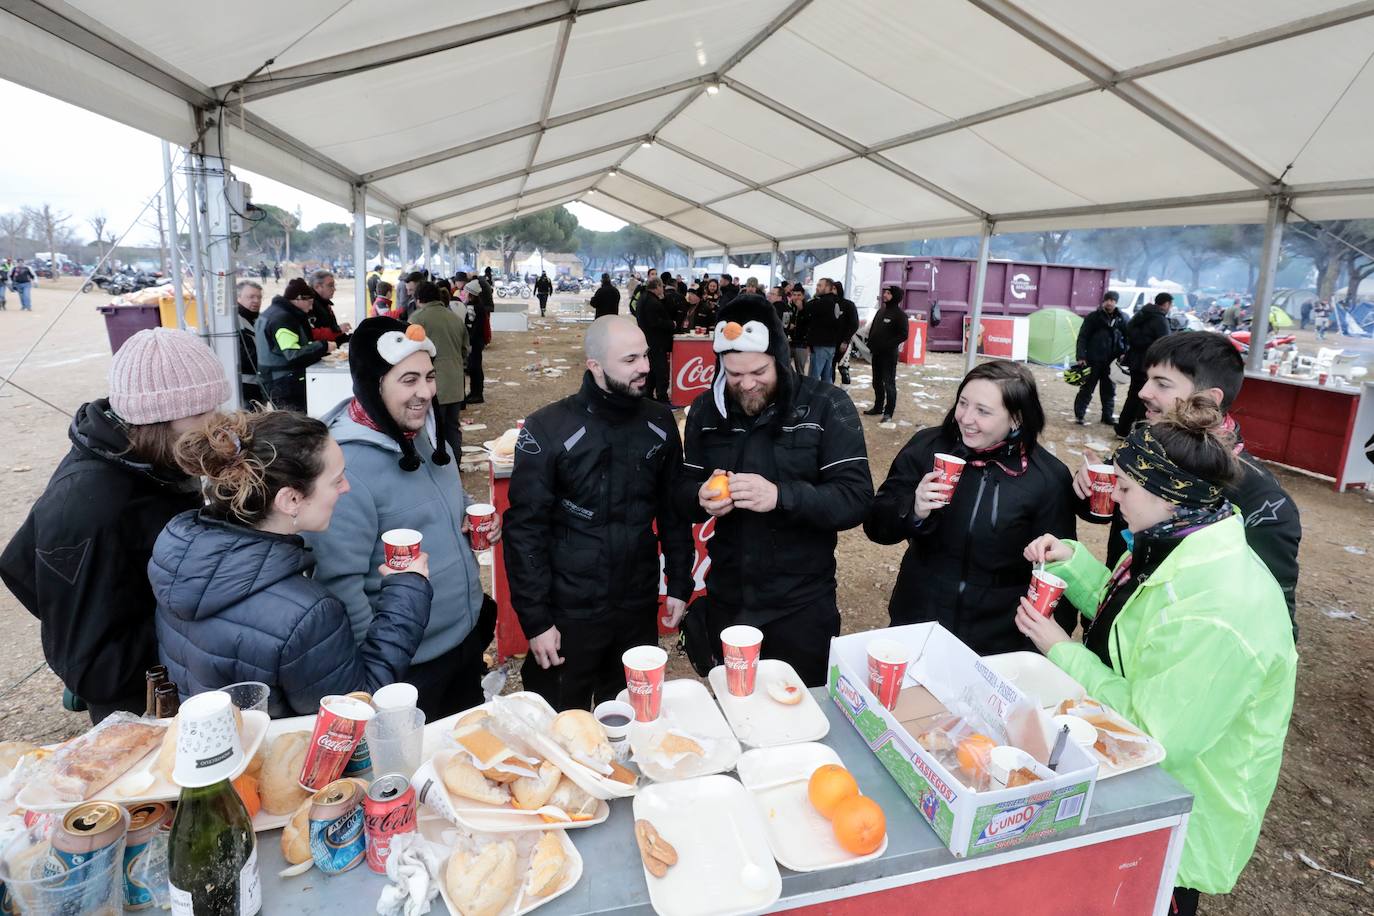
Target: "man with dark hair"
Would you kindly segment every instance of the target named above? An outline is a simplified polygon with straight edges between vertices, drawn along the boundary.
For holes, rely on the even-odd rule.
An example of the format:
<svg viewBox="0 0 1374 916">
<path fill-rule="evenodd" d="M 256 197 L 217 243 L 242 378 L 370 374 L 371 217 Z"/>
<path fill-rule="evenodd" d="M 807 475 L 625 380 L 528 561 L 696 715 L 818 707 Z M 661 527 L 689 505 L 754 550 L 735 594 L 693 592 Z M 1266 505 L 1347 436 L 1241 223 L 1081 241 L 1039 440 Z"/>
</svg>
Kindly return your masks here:
<svg viewBox="0 0 1374 916">
<path fill-rule="evenodd" d="M 668 359 L 671 351 L 676 323 L 664 296 L 663 286 L 659 278 L 653 277 L 645 283 L 640 298 L 636 319 L 648 345 L 650 371 L 646 391 L 649 397 L 666 403 L 668 399 Z"/>
<path fill-rule="evenodd" d="M 534 291 L 538 300 L 541 317 L 546 314 L 547 301 L 553 290 L 553 285 L 546 273 L 542 270 L 534 285 Z"/>
<path fill-rule="evenodd" d="M 731 275 L 722 272 L 719 285 L 720 305 L 723 306 L 733 300 L 740 292 L 739 286 L 735 284 Z"/>
<path fill-rule="evenodd" d="M 774 308 L 760 296 L 742 295 L 719 310 L 720 329 L 713 340 L 718 359 L 713 387 L 695 400 L 687 418 L 682 479 L 677 488 L 678 509 L 696 522 L 715 518 L 714 534 L 708 542 L 711 565 L 707 579 L 708 627 L 714 652 L 721 628 L 738 622 L 763 629 L 763 656 L 788 661 L 808 687 L 824 684 L 830 639 L 840 633 L 835 554 L 838 532 L 861 525 L 874 495 L 861 422 L 850 398 L 832 385 L 792 372 L 788 340 Z M 722 494 L 708 479 L 728 472 L 728 492 Z"/>
<path fill-rule="evenodd" d="M 690 528 L 674 504 L 673 488 L 681 472 L 681 444 L 671 410 L 648 399 L 649 345 L 632 320 L 608 315 L 593 322 L 585 337 L 586 369 L 580 391 L 529 415 L 518 439 L 505 521 L 507 566 L 512 603 L 531 647 L 522 670 L 523 686 L 542 695 L 556 709 L 590 708 L 593 703 L 613 698 L 624 683 L 621 653 L 635 646 L 656 643 L 661 547 L 666 585 L 665 625 L 677 626 L 691 594 L 693 549 Z"/>
<path fill-rule="evenodd" d="M 656 268 L 649 268 L 647 272 L 647 277 L 645 282 L 636 286 L 630 293 L 628 306 L 631 315 L 636 315 L 641 301 L 645 294 L 647 283 L 658 278 L 658 272 Z"/>
<path fill-rule="evenodd" d="M 618 314 L 620 294 L 614 285 L 609 273 L 602 273 L 600 285 L 591 298 L 595 318 Z"/>
<path fill-rule="evenodd" d="M 1087 368 L 1087 376 L 1075 398 L 1074 411 L 1078 425 L 1086 425 L 1086 412 L 1091 402 L 1094 388 L 1098 388 L 1101 405 L 1101 422 L 1110 425 L 1115 424 L 1114 407 L 1116 386 L 1111 377 L 1111 364 L 1125 352 L 1125 320 L 1118 308 L 1118 293 L 1110 290 L 1104 294 L 1100 307 L 1084 319 L 1077 337 L 1076 356 L 1078 365 Z"/>
<path fill-rule="evenodd" d="M 805 288 L 798 282 L 787 290 L 787 304 L 782 318 L 786 335 L 789 341 L 792 368 L 799 375 L 807 375 L 809 363 L 809 353 L 803 320 L 806 308 Z"/>
<path fill-rule="evenodd" d="M 1244 377 L 1244 360 L 1226 336 L 1215 332 L 1192 332 L 1164 337 L 1151 346 L 1143 358 L 1147 379 L 1140 392 L 1145 421 L 1155 423 L 1177 404 L 1197 393 L 1208 394 L 1227 412 L 1240 391 Z M 1283 590 L 1296 631 L 1295 592 L 1298 579 L 1298 552 L 1302 531 L 1298 507 L 1267 468 L 1245 450 L 1239 426 L 1229 414 L 1220 432 L 1234 436 L 1236 453 L 1242 468 L 1242 476 L 1224 491 L 1228 500 L 1239 507 L 1245 526 L 1247 543 L 1265 564 Z M 1106 520 L 1089 514 L 1085 508 L 1091 489 L 1086 467 L 1102 460 L 1093 451 L 1085 450 L 1086 463 L 1075 474 L 1074 490 L 1083 501 L 1079 513 L 1084 520 L 1101 523 Z M 1126 547 L 1123 517 L 1118 509 L 1113 514 L 1107 552 L 1107 566 L 1114 566 Z"/>
<path fill-rule="evenodd" d="M 1145 412 L 1139 396 L 1147 377 L 1145 354 L 1156 341 L 1168 335 L 1171 331 L 1168 315 L 1172 306 L 1173 296 L 1166 292 L 1158 293 L 1153 302 L 1145 305 L 1133 316 L 1126 326 L 1125 333 L 1127 348 L 1125 359 L 1127 368 L 1131 376 L 1127 397 L 1116 423 L 1115 432 L 1118 437 L 1125 438 Z"/>
</svg>

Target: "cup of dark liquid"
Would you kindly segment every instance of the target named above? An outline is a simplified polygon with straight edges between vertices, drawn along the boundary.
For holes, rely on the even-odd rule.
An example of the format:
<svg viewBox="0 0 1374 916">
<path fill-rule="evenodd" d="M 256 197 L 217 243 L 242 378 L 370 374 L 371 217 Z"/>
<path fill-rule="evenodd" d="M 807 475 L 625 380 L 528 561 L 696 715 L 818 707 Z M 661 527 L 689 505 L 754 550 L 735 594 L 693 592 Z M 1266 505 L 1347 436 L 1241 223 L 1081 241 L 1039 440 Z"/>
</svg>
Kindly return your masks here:
<svg viewBox="0 0 1374 916">
<path fill-rule="evenodd" d="M 621 758 L 623 750 L 627 748 L 626 740 L 635 717 L 634 708 L 629 703 L 612 700 L 599 703 L 593 710 L 594 716 L 605 730 L 608 740 L 617 756 Z"/>
</svg>

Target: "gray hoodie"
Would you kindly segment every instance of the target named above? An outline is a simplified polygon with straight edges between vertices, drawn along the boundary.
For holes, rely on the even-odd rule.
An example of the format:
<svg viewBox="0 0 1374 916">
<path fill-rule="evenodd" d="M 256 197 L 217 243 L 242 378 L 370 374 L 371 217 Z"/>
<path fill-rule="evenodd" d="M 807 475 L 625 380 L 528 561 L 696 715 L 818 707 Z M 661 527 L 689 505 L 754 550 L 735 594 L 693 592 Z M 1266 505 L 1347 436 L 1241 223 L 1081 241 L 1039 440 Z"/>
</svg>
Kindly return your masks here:
<svg viewBox="0 0 1374 916">
<path fill-rule="evenodd" d="M 429 554 L 430 581 L 434 591 L 430 619 L 413 660 L 416 664 L 429 661 L 456 647 L 475 626 L 483 597 L 477 562 L 468 540 L 459 530 L 469 499 L 463 490 L 456 460 L 442 466 L 433 465 L 432 424 L 414 440 L 416 452 L 423 459 L 420 468 L 410 473 L 399 468 L 400 446 L 386 435 L 349 419 L 346 399 L 322 418 L 343 450 L 350 493 L 338 502 L 328 530 L 306 535 L 317 562 L 315 580 L 346 606 L 355 639 L 361 642 L 372 620 L 381 584 L 378 568 L 384 560 L 381 533 L 394 528 L 411 528 L 422 532 L 422 550 Z"/>
</svg>

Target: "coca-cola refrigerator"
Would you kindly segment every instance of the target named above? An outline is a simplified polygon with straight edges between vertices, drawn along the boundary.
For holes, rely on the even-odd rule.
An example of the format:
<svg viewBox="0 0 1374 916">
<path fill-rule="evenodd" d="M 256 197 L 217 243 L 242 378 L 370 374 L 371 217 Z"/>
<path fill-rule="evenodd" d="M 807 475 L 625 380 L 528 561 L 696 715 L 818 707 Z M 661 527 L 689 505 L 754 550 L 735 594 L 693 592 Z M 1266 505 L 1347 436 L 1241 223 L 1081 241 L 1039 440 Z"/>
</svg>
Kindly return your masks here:
<svg viewBox="0 0 1374 916">
<path fill-rule="evenodd" d="M 676 407 L 687 407 L 701 394 L 709 390 L 714 379 L 716 360 L 711 336 L 679 335 L 674 337 L 669 369 L 671 382 L 670 389 L 670 403 Z"/>
</svg>

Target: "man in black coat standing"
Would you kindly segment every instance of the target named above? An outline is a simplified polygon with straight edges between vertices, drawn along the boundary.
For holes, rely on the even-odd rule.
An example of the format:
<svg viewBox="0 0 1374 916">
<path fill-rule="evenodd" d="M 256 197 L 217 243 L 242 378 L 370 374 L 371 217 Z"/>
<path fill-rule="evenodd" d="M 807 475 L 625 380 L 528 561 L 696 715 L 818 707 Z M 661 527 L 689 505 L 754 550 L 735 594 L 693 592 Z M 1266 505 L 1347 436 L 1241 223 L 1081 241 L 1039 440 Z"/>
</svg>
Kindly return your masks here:
<svg viewBox="0 0 1374 916">
<path fill-rule="evenodd" d="M 862 524 L 874 494 L 860 419 L 849 396 L 829 383 L 799 376 L 791 368 L 789 344 L 775 309 L 762 296 L 742 294 L 720 309 L 714 347 L 718 361 L 713 387 L 695 400 L 687 418 L 682 481 L 677 486 L 678 508 L 694 522 L 715 518 L 714 533 L 708 543 L 711 564 L 706 584 L 711 647 L 719 646 L 719 630 L 737 622 L 763 630 L 762 656 L 789 662 L 808 687 L 824 684 L 831 638 L 840 633 L 835 554 L 838 532 Z M 719 473 L 728 473 L 728 493 L 722 495 L 709 479 Z"/>
<path fill-rule="evenodd" d="M 1148 367 L 1145 360 L 1145 354 L 1156 340 L 1168 335 L 1171 329 L 1167 316 L 1172 306 L 1173 296 L 1166 292 L 1160 292 L 1153 302 L 1145 305 L 1128 322 L 1125 333 L 1127 345 L 1126 361 L 1131 377 L 1127 397 L 1115 426 L 1116 435 L 1123 438 L 1129 434 L 1134 424 L 1144 417 L 1145 410 L 1139 395 L 1148 378 Z"/>
<path fill-rule="evenodd" d="M 649 346 L 632 320 L 608 316 L 593 322 L 585 338 L 587 369 L 579 392 L 529 415 L 517 441 L 509 507 L 504 516 L 505 553 L 512 603 L 531 647 L 521 672 L 525 687 L 540 694 L 557 709 L 589 708 L 592 703 L 614 698 L 624 683 L 621 655 L 631 647 L 656 644 L 661 547 L 666 581 L 665 626 L 676 627 L 693 590 L 692 569 L 694 554 L 690 526 L 674 506 L 673 491 L 681 472 L 682 451 L 676 424 L 669 409 L 648 399 Z"/>
<path fill-rule="evenodd" d="M 883 423 L 891 421 L 897 404 L 896 381 L 896 369 L 899 350 L 909 335 L 909 323 L 907 315 L 901 307 L 903 293 L 899 286 L 890 285 L 881 292 L 882 306 L 874 315 L 869 326 L 868 345 L 870 352 L 875 400 L 873 407 L 865 415 L 881 415 Z"/>
<path fill-rule="evenodd" d="M 656 400 L 667 403 L 668 399 L 669 354 L 671 353 L 676 322 L 664 297 L 663 286 L 659 278 L 655 277 L 646 282 L 640 297 L 636 319 L 648 345 L 650 374 L 647 385 L 647 395 Z"/>
<path fill-rule="evenodd" d="M 591 303 L 596 318 L 618 314 L 620 294 L 612 282 L 609 273 L 602 273 L 600 285 L 591 298 Z"/>
<path fill-rule="evenodd" d="M 1118 293 L 1109 290 L 1104 296 L 1099 308 L 1084 318 L 1077 337 L 1076 356 L 1078 365 L 1086 367 L 1088 373 L 1075 399 L 1074 411 L 1078 425 L 1086 425 L 1086 411 L 1091 402 L 1094 388 L 1098 388 L 1101 405 L 1101 422 L 1110 425 L 1114 423 L 1115 384 L 1110 373 L 1111 364 L 1124 353 L 1126 321 L 1118 308 Z"/>
<path fill-rule="evenodd" d="M 541 273 L 534 285 L 534 291 L 538 300 L 541 317 L 546 314 L 547 301 L 553 290 L 553 285 L 545 272 L 541 271 Z"/>
</svg>

